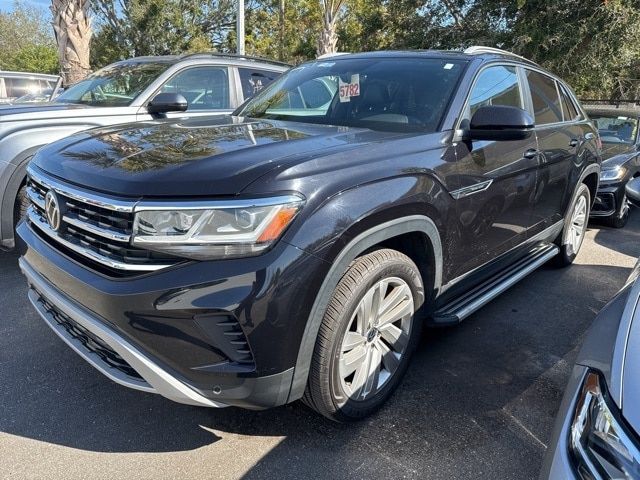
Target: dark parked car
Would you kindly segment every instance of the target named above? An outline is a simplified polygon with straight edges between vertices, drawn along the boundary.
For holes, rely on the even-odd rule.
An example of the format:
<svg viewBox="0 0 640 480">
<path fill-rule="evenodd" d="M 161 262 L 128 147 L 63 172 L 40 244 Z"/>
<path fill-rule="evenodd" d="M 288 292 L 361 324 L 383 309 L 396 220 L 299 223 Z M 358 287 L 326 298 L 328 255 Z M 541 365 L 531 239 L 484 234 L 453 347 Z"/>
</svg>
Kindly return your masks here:
<svg viewBox="0 0 640 480">
<path fill-rule="evenodd" d="M 290 67 L 282 63 L 248 57 L 219 54 L 190 54 L 178 56 L 140 57 L 118 62 L 101 69 L 69 88 L 48 103 L 22 103 L 0 106 L 0 249 L 14 248 L 14 227 L 27 209 L 26 186 L 26 166 L 34 154 L 41 146 L 80 131 L 95 127 L 138 121 L 146 121 L 162 118 L 179 118 L 230 113 L 253 94 L 266 86 Z"/>
<path fill-rule="evenodd" d="M 602 219 L 611 226 L 621 229 L 627 223 L 630 212 L 629 203 L 625 195 L 625 187 L 629 180 L 640 175 L 640 138 L 638 134 L 638 124 L 640 117 L 640 107 L 619 105 L 599 105 L 595 106 L 586 105 L 585 109 L 599 131 L 603 147 L 603 159 L 599 190 L 591 213 L 591 217 Z"/>
<path fill-rule="evenodd" d="M 640 479 L 640 264 L 639 260 L 624 287 L 602 310 L 595 320 L 579 354 L 561 405 L 551 443 L 548 449 L 540 479 L 566 480 L 571 479 Z M 630 182 L 629 196 L 635 205 L 640 206 L 640 178 Z"/>
<path fill-rule="evenodd" d="M 267 408 L 302 399 L 315 410 L 335 420 L 357 420 L 377 410 L 397 386 L 408 365 L 425 317 L 435 326 L 458 323 L 549 259 L 568 266 L 580 250 L 600 171 L 597 133 L 565 83 L 531 62 L 501 51 L 476 48 L 462 52 L 378 52 L 326 58 L 292 69 L 230 116 L 124 125 L 81 133 L 43 148 L 30 164 L 28 190 L 33 205 L 18 231 L 26 246 L 20 265 L 30 284 L 29 298 L 47 324 L 85 359 L 118 383 L 194 405 Z"/>
</svg>

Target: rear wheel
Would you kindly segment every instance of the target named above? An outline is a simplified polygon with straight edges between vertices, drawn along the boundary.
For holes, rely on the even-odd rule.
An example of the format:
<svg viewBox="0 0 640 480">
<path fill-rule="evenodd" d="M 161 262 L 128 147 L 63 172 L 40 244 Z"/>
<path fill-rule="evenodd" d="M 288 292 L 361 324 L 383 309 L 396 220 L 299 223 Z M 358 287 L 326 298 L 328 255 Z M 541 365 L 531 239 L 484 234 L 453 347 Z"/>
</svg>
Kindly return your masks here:
<svg viewBox="0 0 640 480">
<path fill-rule="evenodd" d="M 337 421 L 351 421 L 361 419 L 375 412 L 391 395 L 403 376 L 420 334 L 420 322 L 413 319 L 423 293 L 422 281 L 417 267 L 407 256 L 394 250 L 382 249 L 360 257 L 353 262 L 337 286 L 326 312 L 320 328 L 313 356 L 304 402 L 322 415 Z"/>
<path fill-rule="evenodd" d="M 582 245 L 586 232 L 590 210 L 591 201 L 589 189 L 586 185 L 581 184 L 570 208 L 565 218 L 563 232 L 556 242 L 560 248 L 560 252 L 556 258 L 557 265 L 562 266 L 567 266 L 573 263 Z"/>
</svg>

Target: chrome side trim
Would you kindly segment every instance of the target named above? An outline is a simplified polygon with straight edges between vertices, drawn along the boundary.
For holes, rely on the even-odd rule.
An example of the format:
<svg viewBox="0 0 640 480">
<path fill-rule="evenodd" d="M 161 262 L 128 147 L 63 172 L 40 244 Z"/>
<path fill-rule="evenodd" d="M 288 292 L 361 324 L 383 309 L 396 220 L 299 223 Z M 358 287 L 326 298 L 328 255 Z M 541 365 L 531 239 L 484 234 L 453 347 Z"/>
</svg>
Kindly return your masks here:
<svg viewBox="0 0 640 480">
<path fill-rule="evenodd" d="M 543 254 L 533 262 L 506 279 L 494 288 L 483 295 L 477 298 L 459 310 L 454 313 L 458 318 L 461 321 L 495 298 L 552 258 L 558 254 L 559 248 L 554 245 L 549 251 Z"/>
<path fill-rule="evenodd" d="M 28 176 L 38 183 L 49 189 L 51 189 L 62 195 L 87 204 L 114 211 L 132 213 L 136 201 L 124 201 L 97 195 L 83 190 L 77 189 L 68 185 L 64 185 L 53 178 L 35 169 L 37 168 L 30 164 L 27 168 Z"/>
<path fill-rule="evenodd" d="M 127 243 L 130 241 L 130 235 L 118 232 L 118 231 L 97 226 L 87 222 L 80 220 L 73 216 L 65 215 L 63 221 L 73 226 L 102 237 L 116 241 Z"/>
<path fill-rule="evenodd" d="M 160 394 L 164 397 L 177 402 L 191 405 L 224 408 L 226 405 L 213 401 L 203 396 L 165 370 L 134 345 L 105 324 L 87 310 L 66 297 L 34 270 L 24 258 L 19 258 L 19 265 L 32 289 L 29 294 L 30 299 L 45 322 L 74 350 L 105 376 L 122 385 L 139 390 Z M 69 335 L 63 328 L 59 326 L 37 299 L 39 295 L 87 330 L 98 337 L 123 358 L 146 382 L 141 382 L 123 374 L 118 375 L 96 355 L 86 350 L 82 344 Z"/>
<path fill-rule="evenodd" d="M 564 225 L 564 220 L 560 220 L 560 221 L 552 225 L 541 232 L 530 238 L 521 244 L 508 250 L 502 255 L 505 255 L 522 246 L 529 243 L 533 243 L 555 237 L 560 234 Z M 440 293 L 443 293 L 453 286 L 466 278 L 484 267 L 491 262 L 487 262 L 451 280 L 442 286 Z"/>
<path fill-rule="evenodd" d="M 478 193 L 485 191 L 492 185 L 493 179 L 492 179 L 452 191 L 450 193 L 453 198 L 458 199 L 462 198 Z"/>
<path fill-rule="evenodd" d="M 173 264 L 144 264 L 124 263 L 116 261 L 83 247 L 68 241 L 51 229 L 47 222 L 42 219 L 35 211 L 32 206 L 27 211 L 27 216 L 30 222 L 37 226 L 38 229 L 57 242 L 72 250 L 105 266 L 116 269 L 128 271 L 156 271 L 172 265 Z"/>
</svg>

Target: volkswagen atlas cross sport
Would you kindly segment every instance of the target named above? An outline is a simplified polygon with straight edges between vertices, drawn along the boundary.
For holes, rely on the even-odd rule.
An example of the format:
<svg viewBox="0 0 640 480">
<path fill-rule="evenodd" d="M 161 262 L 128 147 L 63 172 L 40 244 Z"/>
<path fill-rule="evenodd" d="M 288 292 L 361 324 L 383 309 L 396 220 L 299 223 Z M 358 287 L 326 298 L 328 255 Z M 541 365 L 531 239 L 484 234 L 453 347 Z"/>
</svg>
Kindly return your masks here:
<svg viewBox="0 0 640 480">
<path fill-rule="evenodd" d="M 252 95 L 276 78 L 290 66 L 281 63 L 248 57 L 220 54 L 190 54 L 179 56 L 139 57 L 112 64 L 94 73 L 84 80 L 72 86 L 48 103 L 23 103 L 0 107 L 0 249 L 9 249 L 15 246 L 14 228 L 18 220 L 24 216 L 28 203 L 26 195 L 26 166 L 37 150 L 44 145 L 74 133 L 90 128 L 137 121 L 147 121 L 160 118 L 187 117 L 230 113 Z M 4 74 L 0 72 L 0 94 L 2 85 L 1 81 Z"/>
<path fill-rule="evenodd" d="M 30 286 L 29 298 L 46 323 L 85 359 L 116 382 L 185 403 L 208 406 L 272 407 L 300 399 L 325 416 L 340 421 L 362 418 L 377 409 L 400 383 L 426 318 L 434 325 L 456 324 L 553 256 L 560 265 L 571 264 L 580 248 L 600 171 L 597 133 L 566 84 L 533 63 L 504 52 L 477 48 L 462 52 L 381 52 L 345 55 L 307 63 L 289 71 L 230 116 L 117 126 L 80 133 L 41 149 L 29 166 L 28 193 L 33 204 L 18 231 L 26 245 L 20 264 Z"/>
</svg>

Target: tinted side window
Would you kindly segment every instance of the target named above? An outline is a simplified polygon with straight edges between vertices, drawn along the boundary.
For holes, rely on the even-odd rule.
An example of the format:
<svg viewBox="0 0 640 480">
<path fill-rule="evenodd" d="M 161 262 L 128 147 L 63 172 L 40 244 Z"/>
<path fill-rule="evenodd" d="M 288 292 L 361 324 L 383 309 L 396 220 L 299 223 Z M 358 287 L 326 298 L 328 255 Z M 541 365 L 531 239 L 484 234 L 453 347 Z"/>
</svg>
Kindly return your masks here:
<svg viewBox="0 0 640 480">
<path fill-rule="evenodd" d="M 243 94 L 245 100 L 259 92 L 268 85 L 280 75 L 280 73 L 263 70 L 243 68 L 238 68 Z"/>
<path fill-rule="evenodd" d="M 563 87 L 560 88 L 564 120 L 565 121 L 572 121 L 578 119 L 580 116 L 576 108 L 574 103 L 566 92 Z"/>
<path fill-rule="evenodd" d="M 555 80 L 538 72 L 527 70 L 526 74 L 531 94 L 534 110 L 535 124 L 541 125 L 558 122 L 562 122 L 562 109 L 559 98 Z"/>
<path fill-rule="evenodd" d="M 187 69 L 173 76 L 162 88 L 161 92 L 165 92 L 178 93 L 184 96 L 188 103 L 188 111 L 199 110 L 229 109 L 228 69 L 223 67 L 199 67 Z"/>
<path fill-rule="evenodd" d="M 469 106 L 471 116 L 478 109 L 483 106 L 494 105 L 499 105 L 512 106 L 522 108 L 521 92 L 515 67 L 509 66 L 497 66 L 490 67 L 481 72 L 474 86 L 470 96 Z"/>
</svg>

